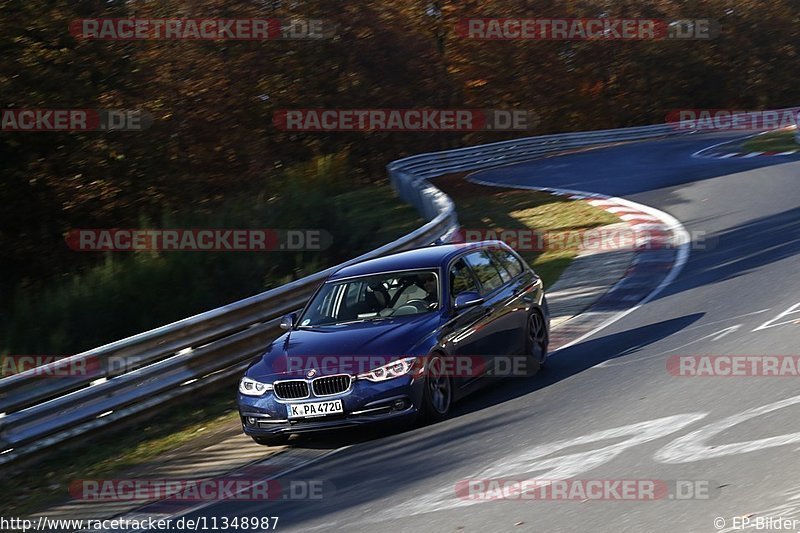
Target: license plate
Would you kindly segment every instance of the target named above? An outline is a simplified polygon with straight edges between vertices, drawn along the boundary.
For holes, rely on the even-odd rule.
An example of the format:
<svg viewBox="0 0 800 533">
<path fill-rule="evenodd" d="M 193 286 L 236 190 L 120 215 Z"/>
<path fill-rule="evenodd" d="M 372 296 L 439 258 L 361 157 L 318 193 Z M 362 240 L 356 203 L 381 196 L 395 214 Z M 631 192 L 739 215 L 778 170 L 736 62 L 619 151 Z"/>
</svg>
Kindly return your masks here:
<svg viewBox="0 0 800 533">
<path fill-rule="evenodd" d="M 307 418 L 324 416 L 332 414 L 340 414 L 344 412 L 343 407 L 342 400 L 330 400 L 332 401 L 315 402 L 288 404 L 288 414 L 289 418 Z"/>
</svg>

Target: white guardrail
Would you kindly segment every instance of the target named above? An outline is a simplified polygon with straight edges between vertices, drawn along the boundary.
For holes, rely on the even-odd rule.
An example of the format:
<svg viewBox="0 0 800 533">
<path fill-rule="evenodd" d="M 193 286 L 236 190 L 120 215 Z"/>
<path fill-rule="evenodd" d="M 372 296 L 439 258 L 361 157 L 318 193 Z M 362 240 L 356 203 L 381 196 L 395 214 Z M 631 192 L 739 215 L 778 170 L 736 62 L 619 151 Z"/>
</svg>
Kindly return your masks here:
<svg viewBox="0 0 800 533">
<path fill-rule="evenodd" d="M 395 241 L 345 263 L 258 295 L 27 371 L 0 379 L 0 466 L 74 438 L 88 435 L 102 428 L 122 424 L 125 420 L 157 408 L 169 401 L 222 381 L 235 379 L 279 332 L 278 324 L 283 315 L 300 309 L 318 286 L 329 274 L 345 265 L 407 249 L 444 241 L 457 229 L 456 213 L 451 199 L 427 182 L 428 178 L 456 172 L 488 168 L 532 159 L 547 154 L 591 145 L 644 139 L 688 133 L 668 124 L 642 127 L 541 136 L 409 157 L 390 163 L 388 170 L 393 185 L 403 199 L 414 206 L 428 222 L 417 230 Z M 86 376 L 58 377 L 60 368 L 80 368 L 81 363 L 91 370 Z"/>
</svg>

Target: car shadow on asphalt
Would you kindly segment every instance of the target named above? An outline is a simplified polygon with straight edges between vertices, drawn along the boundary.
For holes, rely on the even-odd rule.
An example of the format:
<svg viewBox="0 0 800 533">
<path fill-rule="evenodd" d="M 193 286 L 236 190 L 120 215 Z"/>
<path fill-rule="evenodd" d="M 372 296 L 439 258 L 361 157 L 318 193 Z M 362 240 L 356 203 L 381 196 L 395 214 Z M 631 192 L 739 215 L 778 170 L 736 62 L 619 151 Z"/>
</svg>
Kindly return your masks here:
<svg viewBox="0 0 800 533">
<path fill-rule="evenodd" d="M 670 336 L 697 322 L 705 314 L 695 313 L 616 333 L 599 336 L 554 353 L 548 358 L 546 367 L 533 377 L 515 377 L 498 379 L 454 405 L 449 419 L 453 419 L 516 399 L 559 382 L 605 361 L 629 355 L 648 345 Z M 387 424 L 378 426 L 331 431 L 314 435 L 294 435 L 289 446 L 310 449 L 333 449 L 365 442 L 402 433 L 411 428 L 410 424 L 401 427 Z"/>
<path fill-rule="evenodd" d="M 523 396 L 552 385 L 606 361 L 631 355 L 642 348 L 668 337 L 693 324 L 703 317 L 705 313 L 694 313 L 607 335 L 602 335 L 555 352 L 548 358 L 546 367 L 532 378 L 511 378 L 500 380 L 483 391 L 471 396 L 455 406 L 453 416 L 457 416 L 496 405 Z"/>
<path fill-rule="evenodd" d="M 516 409 L 494 409 L 492 415 L 471 419 L 470 415 L 536 392 L 606 361 L 620 357 L 634 357 L 639 350 L 683 330 L 698 321 L 705 314 L 694 313 L 640 327 L 602 335 L 554 353 L 545 370 L 536 376 L 501 380 L 455 405 L 451 418 L 441 422 L 407 431 L 389 427 L 364 428 L 354 431 L 338 431 L 299 439 L 291 445 L 299 448 L 332 449 L 349 446 L 337 453 L 308 465 L 301 470 L 279 478 L 279 483 L 287 487 L 305 480 L 323 480 L 326 493 L 312 501 L 281 498 L 268 503 L 255 501 L 225 501 L 200 512 L 207 515 L 252 516 L 267 510 L 292 527 L 304 530 L 327 530 L 353 508 L 369 507 L 371 503 L 394 501 L 397 508 L 383 509 L 372 516 L 348 517 L 348 525 L 372 530 L 380 524 L 397 519 L 407 505 L 414 506 L 418 496 L 435 502 L 453 499 L 453 483 L 465 476 L 474 475 L 474 470 L 492 459 L 491 449 L 507 450 L 503 432 L 520 420 Z M 532 410 L 525 415 L 535 420 L 536 401 Z M 480 441 L 486 446 L 460 445 Z"/>
</svg>

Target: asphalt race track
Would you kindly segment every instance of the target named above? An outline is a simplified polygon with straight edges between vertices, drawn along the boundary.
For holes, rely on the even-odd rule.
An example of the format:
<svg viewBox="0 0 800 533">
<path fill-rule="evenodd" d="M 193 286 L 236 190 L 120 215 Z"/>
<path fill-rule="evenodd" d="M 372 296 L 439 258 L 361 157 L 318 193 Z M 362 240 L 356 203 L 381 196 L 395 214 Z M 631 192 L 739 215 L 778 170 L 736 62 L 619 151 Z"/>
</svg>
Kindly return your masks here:
<svg viewBox="0 0 800 533">
<path fill-rule="evenodd" d="M 479 173 L 478 178 L 504 184 L 523 184 L 589 191 L 624 197 L 663 210 L 679 219 L 689 232 L 706 232 L 705 250 L 694 249 L 678 278 L 649 303 L 581 343 L 553 354 L 546 371 L 531 380 L 509 380 L 459 405 L 452 418 L 443 423 L 359 441 L 288 474 L 285 480 L 324 480 L 326 488 L 320 499 L 265 502 L 218 502 L 186 516 L 279 516 L 278 530 L 421 531 L 734 531 L 746 515 L 754 527 L 756 518 L 800 519 L 800 483 L 795 470 L 800 440 L 800 390 L 797 377 L 681 377 L 667 371 L 667 358 L 677 355 L 788 355 L 800 352 L 800 298 L 800 163 L 790 157 L 714 160 L 694 159 L 690 154 L 725 138 L 691 135 L 682 138 L 629 144 L 541 160 Z M 628 501 L 544 500 L 477 501 L 456 496 L 459 481 L 497 479 L 654 480 L 669 490 L 659 498 Z"/>
</svg>

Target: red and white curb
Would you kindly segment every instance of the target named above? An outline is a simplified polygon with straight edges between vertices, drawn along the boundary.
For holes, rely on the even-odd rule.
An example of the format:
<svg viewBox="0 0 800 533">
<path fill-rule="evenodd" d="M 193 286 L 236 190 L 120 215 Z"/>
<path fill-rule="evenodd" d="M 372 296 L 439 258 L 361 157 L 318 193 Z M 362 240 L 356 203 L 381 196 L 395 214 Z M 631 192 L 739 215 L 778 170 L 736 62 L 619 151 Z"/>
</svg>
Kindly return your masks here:
<svg viewBox="0 0 800 533">
<path fill-rule="evenodd" d="M 616 215 L 634 230 L 648 237 L 644 242 L 637 242 L 634 259 L 622 278 L 586 310 L 561 325 L 551 333 L 551 355 L 581 342 L 633 312 L 654 298 L 673 282 L 688 260 L 691 243 L 690 234 L 676 218 L 658 209 L 621 198 L 595 193 L 565 189 L 524 185 L 500 184 L 482 180 L 469 175 L 464 178 L 474 184 L 503 188 L 532 190 L 566 197 L 572 200 L 585 201 L 591 205 Z"/>
<path fill-rule="evenodd" d="M 479 185 L 506 188 L 533 190 L 580 201 L 584 201 L 593 206 L 615 215 L 623 222 L 627 224 L 634 233 L 642 236 L 644 240 L 637 240 L 637 248 L 646 250 L 670 248 L 680 251 L 684 249 L 687 256 L 690 238 L 689 234 L 678 220 L 666 213 L 651 207 L 621 198 L 595 193 L 556 188 L 521 185 L 509 185 L 480 180 L 467 175 L 466 180 Z"/>
<path fill-rule="evenodd" d="M 720 159 L 743 158 L 750 158 L 767 156 L 768 157 L 777 157 L 794 155 L 800 153 L 800 150 L 793 150 L 782 152 L 761 151 L 749 152 L 723 152 L 703 154 L 702 150 L 692 155 L 692 157 L 703 159 Z"/>
<path fill-rule="evenodd" d="M 734 158 L 741 159 L 745 159 L 757 157 L 782 157 L 795 155 L 800 153 L 800 148 L 781 152 L 773 151 L 732 151 L 723 149 L 727 145 L 739 145 L 745 140 L 776 131 L 770 130 L 730 141 L 725 141 L 702 149 L 692 154 L 690 157 L 700 159 L 729 159 Z"/>
</svg>

